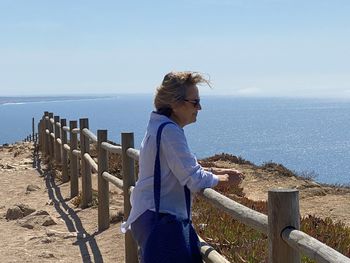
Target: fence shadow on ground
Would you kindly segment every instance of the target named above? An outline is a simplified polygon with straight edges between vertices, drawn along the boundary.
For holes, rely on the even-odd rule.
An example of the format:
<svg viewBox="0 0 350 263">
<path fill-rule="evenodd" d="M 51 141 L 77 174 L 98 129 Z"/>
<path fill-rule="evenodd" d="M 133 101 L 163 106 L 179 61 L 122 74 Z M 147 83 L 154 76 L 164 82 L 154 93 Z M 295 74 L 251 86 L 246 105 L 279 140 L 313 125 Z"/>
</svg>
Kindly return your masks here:
<svg viewBox="0 0 350 263">
<path fill-rule="evenodd" d="M 53 203 L 53 205 L 60 216 L 65 223 L 69 232 L 77 232 L 77 240 L 72 244 L 80 246 L 79 247 L 83 262 L 104 262 L 99 248 L 95 238 L 101 231 L 94 232 L 93 234 L 89 234 L 84 228 L 80 218 L 77 214 L 66 202 L 70 200 L 69 198 L 66 199 L 62 196 L 59 185 L 57 185 L 50 169 L 42 169 L 41 164 L 41 159 L 37 157 L 36 162 L 36 169 L 43 178 L 44 178 L 49 198 Z M 89 247 L 92 254 L 90 256 Z"/>
</svg>

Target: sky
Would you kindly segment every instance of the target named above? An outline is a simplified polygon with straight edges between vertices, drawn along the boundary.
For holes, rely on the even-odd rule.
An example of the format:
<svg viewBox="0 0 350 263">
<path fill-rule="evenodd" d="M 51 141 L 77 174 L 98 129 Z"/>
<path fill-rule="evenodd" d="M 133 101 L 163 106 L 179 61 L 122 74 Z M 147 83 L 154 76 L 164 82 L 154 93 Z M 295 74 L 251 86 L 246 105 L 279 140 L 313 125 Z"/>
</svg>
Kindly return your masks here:
<svg viewBox="0 0 350 263">
<path fill-rule="evenodd" d="M 0 96 L 77 95 L 138 93 L 152 94 L 167 72 L 188 70 L 204 73 L 210 80 L 213 88 L 201 87 L 201 94 L 263 97 L 299 97 L 350 98 L 350 1 L 346 0 L 184 0 L 169 1 L 163 0 L 136 1 L 102 0 L 98 1 L 80 0 L 41 1 L 37 0 L 0 0 Z"/>
</svg>

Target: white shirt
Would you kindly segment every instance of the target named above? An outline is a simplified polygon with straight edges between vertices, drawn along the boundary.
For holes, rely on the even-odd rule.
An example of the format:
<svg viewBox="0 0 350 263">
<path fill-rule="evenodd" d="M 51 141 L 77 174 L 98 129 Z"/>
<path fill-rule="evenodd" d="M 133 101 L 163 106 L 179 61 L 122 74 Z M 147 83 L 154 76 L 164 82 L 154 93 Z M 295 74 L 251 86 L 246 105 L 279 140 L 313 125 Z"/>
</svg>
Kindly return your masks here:
<svg viewBox="0 0 350 263">
<path fill-rule="evenodd" d="M 190 152 L 184 132 L 184 130 L 166 116 L 152 112 L 148 125 L 147 130 L 140 147 L 139 168 L 139 177 L 130 198 L 132 208 L 129 217 L 126 222 L 123 223 L 121 228 L 124 233 L 135 220 L 147 210 L 155 211 L 154 194 L 153 187 L 155 158 L 157 149 L 156 138 L 158 128 L 162 123 L 170 121 L 175 124 L 167 124 L 162 131 L 160 147 L 161 185 L 160 208 L 160 212 L 173 214 L 183 218 L 187 218 L 187 214 L 184 190 L 184 186 L 187 185 L 191 192 L 196 192 L 204 188 L 212 187 L 218 184 L 218 176 L 204 170 L 197 161 L 196 157 Z"/>
</svg>

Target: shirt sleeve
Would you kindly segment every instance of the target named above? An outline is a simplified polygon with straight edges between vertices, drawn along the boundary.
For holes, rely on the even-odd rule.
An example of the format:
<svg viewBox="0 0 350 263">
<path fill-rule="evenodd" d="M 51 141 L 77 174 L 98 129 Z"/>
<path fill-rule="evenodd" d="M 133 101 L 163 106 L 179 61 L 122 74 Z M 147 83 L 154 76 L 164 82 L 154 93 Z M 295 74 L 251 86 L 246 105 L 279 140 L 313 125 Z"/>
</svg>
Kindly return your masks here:
<svg viewBox="0 0 350 263">
<path fill-rule="evenodd" d="M 192 192 L 196 192 L 202 190 L 200 189 L 216 186 L 218 183 L 218 177 L 210 172 L 205 171 L 197 161 L 196 157 L 190 152 L 183 130 L 176 126 L 172 125 L 168 125 L 164 127 L 161 138 L 161 153 L 165 158 L 169 167 L 172 172 L 177 178 L 181 185 L 186 185 Z"/>
</svg>

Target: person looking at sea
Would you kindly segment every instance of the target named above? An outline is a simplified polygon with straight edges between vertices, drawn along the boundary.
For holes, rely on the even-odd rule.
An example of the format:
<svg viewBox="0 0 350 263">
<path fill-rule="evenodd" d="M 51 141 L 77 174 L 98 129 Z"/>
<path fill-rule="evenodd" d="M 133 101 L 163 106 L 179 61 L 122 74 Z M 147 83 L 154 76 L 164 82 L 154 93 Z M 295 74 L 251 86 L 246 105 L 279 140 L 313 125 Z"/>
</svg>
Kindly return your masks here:
<svg viewBox="0 0 350 263">
<path fill-rule="evenodd" d="M 184 71 L 186 72 L 171 72 L 166 74 L 161 84 L 157 89 L 154 100 L 155 111 L 151 113 L 146 132 L 140 147 L 139 168 L 139 176 L 131 196 L 131 203 L 132 207 L 128 220 L 122 224 L 122 231 L 124 232 L 130 229 L 133 237 L 138 244 L 141 261 L 145 263 L 169 262 L 202 262 L 199 250 L 199 242 L 198 237 L 192 225 L 190 213 L 191 207 L 191 194 L 206 188 L 229 184 L 233 186 L 237 185 L 244 175 L 235 169 L 203 168 L 189 149 L 183 128 L 187 125 L 196 122 L 198 113 L 202 108 L 197 84 L 210 84 L 200 73 Z"/>
</svg>

